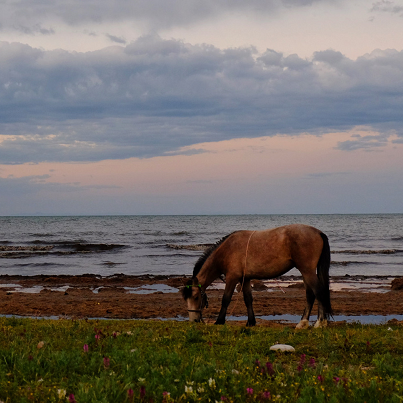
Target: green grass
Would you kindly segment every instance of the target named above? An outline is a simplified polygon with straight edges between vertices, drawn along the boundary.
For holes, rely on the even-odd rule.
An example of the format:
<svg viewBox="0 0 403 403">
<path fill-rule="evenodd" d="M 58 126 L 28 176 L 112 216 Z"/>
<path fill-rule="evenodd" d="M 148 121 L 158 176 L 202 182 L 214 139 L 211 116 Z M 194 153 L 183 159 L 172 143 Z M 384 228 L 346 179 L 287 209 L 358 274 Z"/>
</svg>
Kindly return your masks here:
<svg viewBox="0 0 403 403">
<path fill-rule="evenodd" d="M 0 401 L 5 402 L 174 402 L 245 402 L 260 401 L 303 402 L 403 402 L 403 327 L 391 325 L 371 326 L 355 325 L 298 331 L 288 328 L 281 329 L 260 327 L 219 326 L 176 322 L 130 321 L 41 320 L 4 318 L 0 319 Z M 274 343 L 290 344 L 296 349 L 296 353 L 277 353 L 269 350 Z"/>
</svg>

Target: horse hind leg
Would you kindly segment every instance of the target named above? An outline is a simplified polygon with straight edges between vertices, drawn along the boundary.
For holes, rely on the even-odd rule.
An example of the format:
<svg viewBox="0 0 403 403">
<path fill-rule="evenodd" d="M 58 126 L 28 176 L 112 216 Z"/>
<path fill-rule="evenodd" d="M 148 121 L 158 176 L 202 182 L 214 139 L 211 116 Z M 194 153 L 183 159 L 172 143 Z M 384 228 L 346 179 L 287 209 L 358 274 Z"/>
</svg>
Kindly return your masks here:
<svg viewBox="0 0 403 403">
<path fill-rule="evenodd" d="M 309 319 L 315 299 L 315 295 L 313 291 L 310 287 L 305 284 L 306 294 L 306 306 L 302 317 L 299 323 L 297 324 L 296 329 L 305 329 L 309 327 Z"/>
<path fill-rule="evenodd" d="M 307 308 L 311 309 L 315 299 L 316 298 L 318 302 L 318 317 L 314 327 L 317 328 L 327 327 L 327 316 L 328 314 L 325 309 L 324 301 L 325 295 L 325 291 L 317 276 L 315 272 L 312 272 L 312 274 L 304 276 L 304 281 L 306 286 L 307 292 L 307 307 L 305 311 L 302 319 L 300 323 L 305 319 L 304 317 L 307 313 Z M 311 294 L 308 297 L 308 288 L 313 295 L 313 298 Z M 309 317 L 310 312 L 309 310 L 308 317 Z M 311 299 L 312 300 L 311 305 L 310 304 Z"/>
<path fill-rule="evenodd" d="M 248 320 L 246 324 L 246 326 L 254 326 L 256 325 L 256 321 L 253 309 L 253 304 L 252 289 L 250 280 L 244 280 L 243 289 L 243 294 L 244 300 L 247 310 L 248 316 Z"/>
</svg>

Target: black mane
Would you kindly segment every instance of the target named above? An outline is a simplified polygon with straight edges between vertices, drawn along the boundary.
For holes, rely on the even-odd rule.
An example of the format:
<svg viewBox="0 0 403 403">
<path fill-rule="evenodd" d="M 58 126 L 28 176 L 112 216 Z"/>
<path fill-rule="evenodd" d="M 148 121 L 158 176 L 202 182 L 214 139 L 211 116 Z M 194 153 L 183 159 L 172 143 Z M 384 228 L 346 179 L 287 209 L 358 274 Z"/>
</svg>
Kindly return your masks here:
<svg viewBox="0 0 403 403">
<path fill-rule="evenodd" d="M 234 233 L 234 232 L 225 236 L 213 245 L 208 248 L 198 260 L 194 266 L 193 277 L 196 277 L 200 271 L 204 264 L 208 258 L 217 248 L 219 246 L 230 236 Z"/>
</svg>

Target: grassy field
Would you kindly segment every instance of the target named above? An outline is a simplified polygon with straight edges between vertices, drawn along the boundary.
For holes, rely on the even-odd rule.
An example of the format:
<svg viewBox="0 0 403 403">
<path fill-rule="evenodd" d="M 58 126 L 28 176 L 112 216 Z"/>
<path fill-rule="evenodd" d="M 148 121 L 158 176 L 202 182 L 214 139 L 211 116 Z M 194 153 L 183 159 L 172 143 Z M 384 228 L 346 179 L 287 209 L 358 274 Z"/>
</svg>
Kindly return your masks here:
<svg viewBox="0 0 403 403">
<path fill-rule="evenodd" d="M 219 326 L 176 322 L 130 321 L 43 320 L 4 318 L 0 319 L 0 402 L 223 402 L 281 401 L 289 402 L 401 402 L 403 398 L 403 328 L 398 325 L 364 326 L 358 324 L 300 331 L 285 327 L 280 329 L 263 327 L 247 328 L 234 325 Z M 296 353 L 282 353 L 270 351 L 270 346 L 276 343 L 290 344 L 296 349 Z"/>
</svg>

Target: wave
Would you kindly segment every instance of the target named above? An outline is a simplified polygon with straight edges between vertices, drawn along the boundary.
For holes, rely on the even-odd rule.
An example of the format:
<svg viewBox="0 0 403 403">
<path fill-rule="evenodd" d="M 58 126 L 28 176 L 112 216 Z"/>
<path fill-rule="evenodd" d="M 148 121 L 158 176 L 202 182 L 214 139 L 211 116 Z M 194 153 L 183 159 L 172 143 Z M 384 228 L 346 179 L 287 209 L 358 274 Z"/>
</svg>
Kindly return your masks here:
<svg viewBox="0 0 403 403">
<path fill-rule="evenodd" d="M 99 253 L 111 251 L 118 249 L 126 248 L 127 245 L 116 244 L 96 243 L 61 241 L 51 243 L 49 242 L 43 242 L 39 245 L 37 241 L 33 241 L 34 246 L 20 245 L 0 245 L 0 258 L 24 258 L 36 256 L 53 255 L 58 256 L 85 253 Z"/>
<path fill-rule="evenodd" d="M 185 250 L 200 251 L 204 251 L 215 244 L 208 244 L 191 244 L 187 245 L 171 244 L 166 244 L 166 247 L 170 249 L 181 250 Z"/>
<path fill-rule="evenodd" d="M 386 249 L 384 250 L 349 250 L 333 251 L 330 253 L 335 254 L 354 254 L 358 255 L 363 254 L 395 254 L 401 251 L 394 249 Z"/>
</svg>

